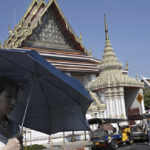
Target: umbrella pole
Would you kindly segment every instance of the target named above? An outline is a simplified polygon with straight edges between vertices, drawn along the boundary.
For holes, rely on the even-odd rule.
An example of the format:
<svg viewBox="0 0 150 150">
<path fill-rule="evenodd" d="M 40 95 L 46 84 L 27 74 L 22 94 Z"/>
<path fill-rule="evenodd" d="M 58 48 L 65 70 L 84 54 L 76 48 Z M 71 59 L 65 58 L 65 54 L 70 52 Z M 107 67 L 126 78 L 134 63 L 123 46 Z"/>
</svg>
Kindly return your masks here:
<svg viewBox="0 0 150 150">
<path fill-rule="evenodd" d="M 26 108 L 24 114 L 23 120 L 21 126 L 21 128 L 19 136 L 21 135 L 23 127 L 26 114 L 28 107 L 31 95 L 33 87 L 36 74 L 35 73 L 34 79 L 32 83 L 32 84 L 29 95 L 27 102 Z"/>
<path fill-rule="evenodd" d="M 75 150 L 75 142 L 74 131 L 73 132 L 73 142 L 74 150 Z"/>
</svg>

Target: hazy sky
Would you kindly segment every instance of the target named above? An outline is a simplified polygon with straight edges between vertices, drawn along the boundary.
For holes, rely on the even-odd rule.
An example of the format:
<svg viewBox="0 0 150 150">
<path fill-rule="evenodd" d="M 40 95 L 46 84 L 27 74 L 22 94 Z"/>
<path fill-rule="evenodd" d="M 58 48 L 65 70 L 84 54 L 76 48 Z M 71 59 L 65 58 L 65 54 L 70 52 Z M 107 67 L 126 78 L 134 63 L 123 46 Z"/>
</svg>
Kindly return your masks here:
<svg viewBox="0 0 150 150">
<path fill-rule="evenodd" d="M 129 71 L 128 75 L 131 77 L 136 77 L 136 72 L 135 65 L 140 79 L 142 75 L 146 77 L 150 77 L 150 0 L 88 0 L 57 0 L 60 7 L 67 19 L 78 36 L 80 35 L 80 30 L 82 33 L 83 44 L 88 51 L 91 45 L 93 52 L 93 56 L 96 58 L 101 59 L 104 52 L 105 37 L 104 28 L 104 14 L 106 14 L 107 23 L 109 36 L 112 46 L 117 58 L 119 59 L 119 62 L 122 62 L 125 69 L 126 61 L 128 61 L 129 67 Z M 0 0 L 0 41 L 3 43 L 4 40 L 6 40 L 9 34 L 8 28 L 8 24 L 10 24 L 11 28 L 14 29 L 14 8 L 15 6 L 16 13 L 15 22 L 18 23 L 26 11 L 32 0 Z M 47 2 L 49 0 L 44 0 Z"/>
</svg>

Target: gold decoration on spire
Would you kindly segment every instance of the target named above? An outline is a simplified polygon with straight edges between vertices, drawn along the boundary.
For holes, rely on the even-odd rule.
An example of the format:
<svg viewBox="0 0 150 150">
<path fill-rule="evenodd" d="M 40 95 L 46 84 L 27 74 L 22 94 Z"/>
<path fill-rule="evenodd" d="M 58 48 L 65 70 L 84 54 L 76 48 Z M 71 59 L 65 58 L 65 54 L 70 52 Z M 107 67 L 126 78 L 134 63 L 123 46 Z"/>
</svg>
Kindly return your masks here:
<svg viewBox="0 0 150 150">
<path fill-rule="evenodd" d="M 8 48 L 5 40 L 4 41 L 3 48 L 6 49 Z"/>
<path fill-rule="evenodd" d="M 3 49 L 3 46 L 0 41 L 0 49 Z"/>
<path fill-rule="evenodd" d="M 12 31 L 9 24 L 8 23 L 9 33 L 10 37 L 12 35 Z"/>
<path fill-rule="evenodd" d="M 82 45 L 82 32 L 80 30 L 80 35 L 79 40 Z"/>
<path fill-rule="evenodd" d="M 128 70 L 128 61 L 126 61 L 126 68 L 125 66 L 127 72 Z"/>
<path fill-rule="evenodd" d="M 90 47 L 89 54 L 91 57 L 92 55 L 92 47 Z"/>
<path fill-rule="evenodd" d="M 108 33 L 107 24 L 106 19 L 106 15 L 104 14 L 105 27 L 105 39 L 108 40 L 109 40 Z"/>
</svg>

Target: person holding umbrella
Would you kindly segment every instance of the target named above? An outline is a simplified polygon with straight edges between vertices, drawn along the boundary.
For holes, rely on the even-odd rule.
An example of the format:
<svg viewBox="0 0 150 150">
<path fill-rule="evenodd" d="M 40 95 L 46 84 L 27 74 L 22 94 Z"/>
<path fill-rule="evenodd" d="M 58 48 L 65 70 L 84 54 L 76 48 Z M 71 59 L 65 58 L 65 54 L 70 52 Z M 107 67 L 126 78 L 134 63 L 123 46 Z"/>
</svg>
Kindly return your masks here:
<svg viewBox="0 0 150 150">
<path fill-rule="evenodd" d="M 15 106 L 17 97 L 17 94 L 19 90 L 19 84 L 16 84 L 18 83 L 14 81 L 5 77 L 0 77 L 0 149 L 3 150 L 19 150 L 21 149 L 22 141 L 22 136 L 19 136 L 19 133 L 20 129 L 18 125 L 13 121 L 9 119 L 8 119 L 7 115 L 9 115 L 13 110 Z"/>
<path fill-rule="evenodd" d="M 18 95 L 17 102 L 13 111 L 11 107 L 8 112 L 4 116 L 8 114 L 8 118 L 14 121 L 21 126 L 19 135 L 21 135 L 23 127 L 29 128 L 36 131 L 44 133 L 49 135 L 54 134 L 58 132 L 71 131 L 89 131 L 91 130 L 86 118 L 86 113 L 93 100 L 85 87 L 77 80 L 70 77 L 59 70 L 52 65 L 48 62 L 40 55 L 36 51 L 32 50 L 14 49 L 9 49 L 5 50 L 1 49 L 0 52 L 0 76 L 4 76 L 17 82 L 23 86 L 23 90 L 21 89 L 19 90 Z M 6 121 L 2 119 L 3 123 L 2 126 L 5 126 Z"/>
</svg>

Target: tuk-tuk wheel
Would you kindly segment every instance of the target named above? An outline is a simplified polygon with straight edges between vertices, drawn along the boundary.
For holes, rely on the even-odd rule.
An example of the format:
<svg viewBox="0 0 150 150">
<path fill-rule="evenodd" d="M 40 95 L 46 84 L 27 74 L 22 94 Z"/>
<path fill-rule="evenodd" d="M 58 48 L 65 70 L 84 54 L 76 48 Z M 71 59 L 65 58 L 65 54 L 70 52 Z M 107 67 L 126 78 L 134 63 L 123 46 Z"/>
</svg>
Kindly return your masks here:
<svg viewBox="0 0 150 150">
<path fill-rule="evenodd" d="M 116 139 L 112 139 L 112 140 L 109 145 L 112 149 L 112 150 L 116 150 L 118 148 L 118 144 Z"/>
</svg>

